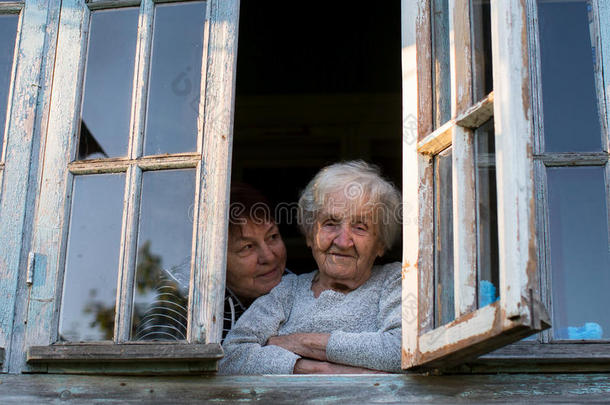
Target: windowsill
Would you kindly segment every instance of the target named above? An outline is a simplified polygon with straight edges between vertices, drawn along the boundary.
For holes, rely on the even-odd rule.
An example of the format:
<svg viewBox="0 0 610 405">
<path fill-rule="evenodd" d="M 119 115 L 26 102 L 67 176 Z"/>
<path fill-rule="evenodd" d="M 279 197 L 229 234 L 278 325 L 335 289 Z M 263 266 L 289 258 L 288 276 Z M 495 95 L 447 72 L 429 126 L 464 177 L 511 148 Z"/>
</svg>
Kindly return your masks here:
<svg viewBox="0 0 610 405">
<path fill-rule="evenodd" d="M 165 375 L 203 374 L 217 371 L 218 360 L 224 355 L 220 344 L 193 344 L 168 342 L 134 343 L 118 344 L 102 342 L 104 343 L 60 343 L 47 346 L 32 346 L 27 349 L 27 363 L 32 366 L 32 372 L 76 374 L 114 374 Z"/>
<path fill-rule="evenodd" d="M 459 366 L 443 371 L 447 373 L 494 373 L 498 372 L 509 373 L 552 373 L 559 372 L 563 373 L 580 372 L 610 372 L 610 342 L 571 341 L 568 343 L 564 341 L 551 343 L 521 342 L 507 346 Z"/>
</svg>

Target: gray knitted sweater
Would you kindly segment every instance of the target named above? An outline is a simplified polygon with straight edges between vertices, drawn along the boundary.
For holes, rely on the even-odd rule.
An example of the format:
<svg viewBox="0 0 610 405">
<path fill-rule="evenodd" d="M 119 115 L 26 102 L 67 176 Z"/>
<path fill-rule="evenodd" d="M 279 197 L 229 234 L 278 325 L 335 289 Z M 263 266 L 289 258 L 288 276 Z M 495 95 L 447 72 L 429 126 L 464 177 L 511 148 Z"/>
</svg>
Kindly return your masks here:
<svg viewBox="0 0 610 405">
<path fill-rule="evenodd" d="M 362 286 L 346 294 L 330 290 L 323 291 L 318 298 L 314 297 L 311 287 L 313 278 L 317 272 L 308 273 L 299 276 L 291 274 L 284 276 L 280 284 L 268 294 L 257 299 L 242 316 L 227 336 L 223 344 L 225 355 L 219 366 L 220 374 L 292 374 L 295 363 L 301 356 L 277 346 L 264 346 L 270 336 L 298 333 L 331 333 L 325 352 L 329 361 L 337 363 L 385 371 L 400 371 L 401 343 L 401 263 L 392 263 L 382 266 L 373 266 L 371 277 Z"/>
</svg>

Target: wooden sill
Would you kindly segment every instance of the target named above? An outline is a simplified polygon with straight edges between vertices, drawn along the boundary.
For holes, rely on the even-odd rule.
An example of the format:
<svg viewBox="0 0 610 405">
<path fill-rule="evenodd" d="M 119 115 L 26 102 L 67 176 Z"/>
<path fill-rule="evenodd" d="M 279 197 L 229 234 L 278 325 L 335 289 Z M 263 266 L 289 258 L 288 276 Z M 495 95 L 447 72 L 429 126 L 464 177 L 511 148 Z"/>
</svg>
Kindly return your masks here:
<svg viewBox="0 0 610 405">
<path fill-rule="evenodd" d="M 155 342 L 153 343 L 127 343 L 123 344 L 105 343 L 83 343 L 55 344 L 48 346 L 30 346 L 27 351 L 27 363 L 32 366 L 32 372 L 62 373 L 73 374 L 113 374 L 164 375 L 199 374 L 217 371 L 217 362 L 224 355 L 220 344 L 207 344 L 163 343 Z"/>
<path fill-rule="evenodd" d="M 606 342 L 595 343 L 584 341 L 566 343 L 562 342 L 552 343 L 523 342 L 507 346 L 451 369 L 444 371 L 448 373 L 493 373 L 497 372 L 510 373 L 554 373 L 559 372 L 563 373 L 578 372 L 610 372 L 610 344 Z"/>
</svg>

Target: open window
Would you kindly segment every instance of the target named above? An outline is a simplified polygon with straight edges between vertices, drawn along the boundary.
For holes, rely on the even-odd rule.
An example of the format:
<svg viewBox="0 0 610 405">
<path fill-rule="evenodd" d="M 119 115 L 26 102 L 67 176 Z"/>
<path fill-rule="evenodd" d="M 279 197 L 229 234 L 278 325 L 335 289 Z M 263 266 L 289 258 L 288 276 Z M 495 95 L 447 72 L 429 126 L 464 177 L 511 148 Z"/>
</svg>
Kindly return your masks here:
<svg viewBox="0 0 610 405">
<path fill-rule="evenodd" d="M 28 364 L 48 370 L 79 372 L 104 369 L 108 372 L 138 372 L 143 371 L 198 372 L 215 369 L 215 362 L 222 354 L 219 344 L 222 328 L 228 185 L 239 1 L 82 1 L 62 1 L 48 128 L 44 145 L 44 164 L 28 266 L 29 293 L 26 337 Z"/>
<path fill-rule="evenodd" d="M 403 368 L 444 368 L 524 338 L 550 326 L 549 317 L 540 300 L 537 264 L 533 152 L 533 127 L 528 50 L 527 8 L 521 1 L 422 1 L 414 4 L 403 2 L 403 16 L 417 15 L 417 21 L 403 22 L 403 27 L 417 27 L 415 31 L 403 30 L 403 93 L 405 110 L 403 116 L 404 200 L 405 204 L 403 278 Z"/>
</svg>

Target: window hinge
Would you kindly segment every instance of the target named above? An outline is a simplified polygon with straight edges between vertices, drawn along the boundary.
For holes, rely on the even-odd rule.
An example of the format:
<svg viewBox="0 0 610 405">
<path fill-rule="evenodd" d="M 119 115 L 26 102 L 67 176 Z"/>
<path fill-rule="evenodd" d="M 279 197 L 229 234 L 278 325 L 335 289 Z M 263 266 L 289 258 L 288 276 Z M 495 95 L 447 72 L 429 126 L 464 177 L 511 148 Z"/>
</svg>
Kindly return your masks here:
<svg viewBox="0 0 610 405">
<path fill-rule="evenodd" d="M 35 260 L 35 253 L 30 251 L 28 255 L 27 273 L 26 280 L 26 284 L 30 287 L 33 283 L 34 272 Z"/>
</svg>

